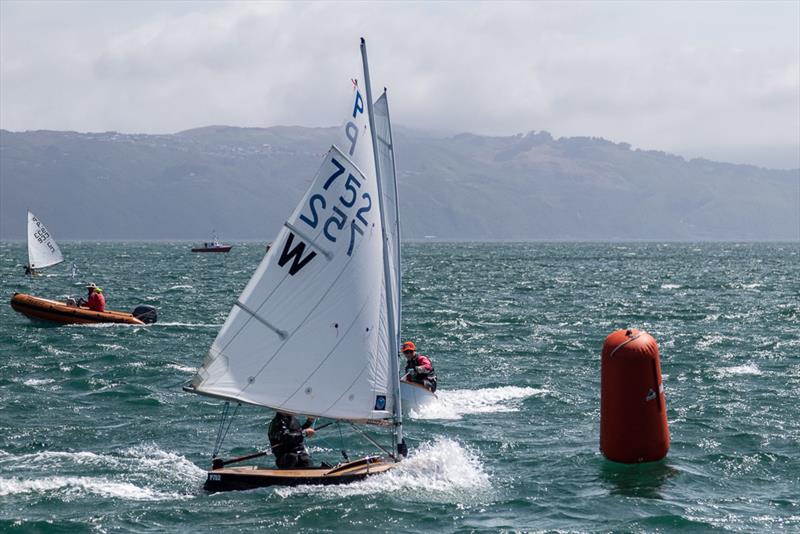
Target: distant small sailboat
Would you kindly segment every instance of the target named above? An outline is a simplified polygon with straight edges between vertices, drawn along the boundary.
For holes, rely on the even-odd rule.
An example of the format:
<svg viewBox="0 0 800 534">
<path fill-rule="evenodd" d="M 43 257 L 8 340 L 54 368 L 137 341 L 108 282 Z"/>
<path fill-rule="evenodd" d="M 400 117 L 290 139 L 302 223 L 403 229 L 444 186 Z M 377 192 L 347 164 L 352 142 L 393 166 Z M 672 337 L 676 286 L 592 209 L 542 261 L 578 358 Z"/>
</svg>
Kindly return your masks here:
<svg viewBox="0 0 800 534">
<path fill-rule="evenodd" d="M 192 252 L 218 252 L 227 253 L 232 249 L 232 245 L 224 244 L 220 242 L 214 233 L 211 242 L 204 242 L 202 246 L 195 247 L 191 248 Z"/>
<path fill-rule="evenodd" d="M 224 461 L 218 458 L 219 442 L 204 486 L 209 491 L 221 491 L 279 485 L 346 483 L 389 470 L 407 454 L 402 428 L 402 409 L 398 363 L 400 312 L 400 244 L 394 157 L 386 91 L 373 106 L 365 45 L 361 40 L 365 94 L 355 81 L 347 122 L 340 132 L 339 142 L 331 147 L 307 192 L 287 221 L 231 311 L 203 363 L 186 391 L 221 399 L 230 402 L 253 404 L 285 413 L 332 419 L 338 422 L 384 426 L 391 430 L 391 447 L 384 448 L 365 434 L 366 438 L 386 454 L 328 466 L 290 469 L 272 469 L 255 466 L 231 467 L 227 465 L 266 455 L 266 451 Z"/>
<path fill-rule="evenodd" d="M 25 268 L 25 273 L 31 275 L 37 274 L 37 271 L 49 267 L 56 265 L 64 261 L 64 258 L 58 246 L 50 233 L 41 221 L 32 212 L 28 211 L 27 216 L 28 222 L 27 229 L 28 262 Z"/>
</svg>

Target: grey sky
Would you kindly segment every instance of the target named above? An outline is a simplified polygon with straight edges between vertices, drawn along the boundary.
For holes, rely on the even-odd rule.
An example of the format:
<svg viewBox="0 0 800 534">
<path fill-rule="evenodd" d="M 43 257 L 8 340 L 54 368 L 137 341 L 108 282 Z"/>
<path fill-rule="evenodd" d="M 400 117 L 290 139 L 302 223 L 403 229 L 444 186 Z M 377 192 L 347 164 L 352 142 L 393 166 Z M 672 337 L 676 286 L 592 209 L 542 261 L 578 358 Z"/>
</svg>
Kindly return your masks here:
<svg viewBox="0 0 800 534">
<path fill-rule="evenodd" d="M 359 73 L 358 37 L 367 37 L 374 85 L 389 86 L 394 123 L 419 128 L 503 135 L 546 129 L 556 136 L 590 135 L 680 154 L 780 168 L 800 166 L 800 2 L 707 3 L 659 2 L 504 3 L 492 2 L 339 3 L 185 2 L 22 2 L 2 0 L 0 4 L 0 127 L 14 131 L 34 129 L 168 133 L 205 125 L 268 126 L 279 124 L 322 126 L 338 124 L 349 96 L 349 79 Z"/>
</svg>

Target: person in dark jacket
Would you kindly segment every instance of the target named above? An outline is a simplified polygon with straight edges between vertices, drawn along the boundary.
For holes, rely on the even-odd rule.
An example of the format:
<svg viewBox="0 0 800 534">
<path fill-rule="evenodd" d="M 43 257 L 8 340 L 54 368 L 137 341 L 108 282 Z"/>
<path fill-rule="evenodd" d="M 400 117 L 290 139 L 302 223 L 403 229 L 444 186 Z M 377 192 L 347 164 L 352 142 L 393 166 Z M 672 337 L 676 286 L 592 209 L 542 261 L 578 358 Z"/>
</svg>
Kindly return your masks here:
<svg viewBox="0 0 800 534">
<path fill-rule="evenodd" d="M 311 458 L 306 449 L 303 438 L 313 436 L 315 431 L 312 427 L 315 418 L 308 418 L 305 423 L 301 426 L 297 418 L 289 414 L 278 412 L 269 424 L 268 436 L 277 467 L 281 469 L 302 468 L 311 467 Z"/>
<path fill-rule="evenodd" d="M 437 387 L 437 378 L 432 363 L 428 357 L 416 352 L 416 348 L 414 343 L 410 341 L 403 342 L 401 349 L 406 358 L 406 366 L 405 368 L 406 374 L 404 378 L 408 381 L 415 382 L 423 385 L 432 392 L 435 392 Z"/>
</svg>

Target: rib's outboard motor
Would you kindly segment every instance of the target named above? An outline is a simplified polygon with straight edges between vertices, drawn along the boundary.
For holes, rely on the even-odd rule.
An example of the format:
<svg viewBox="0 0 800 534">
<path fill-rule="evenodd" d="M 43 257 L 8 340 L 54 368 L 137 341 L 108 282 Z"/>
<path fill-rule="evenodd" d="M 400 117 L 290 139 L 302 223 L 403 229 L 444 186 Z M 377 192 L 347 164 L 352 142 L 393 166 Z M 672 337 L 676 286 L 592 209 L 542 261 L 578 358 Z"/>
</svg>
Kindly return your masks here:
<svg viewBox="0 0 800 534">
<path fill-rule="evenodd" d="M 139 305 L 133 310 L 132 315 L 136 318 L 147 324 L 151 324 L 157 322 L 157 310 L 154 306 L 146 305 Z"/>
</svg>

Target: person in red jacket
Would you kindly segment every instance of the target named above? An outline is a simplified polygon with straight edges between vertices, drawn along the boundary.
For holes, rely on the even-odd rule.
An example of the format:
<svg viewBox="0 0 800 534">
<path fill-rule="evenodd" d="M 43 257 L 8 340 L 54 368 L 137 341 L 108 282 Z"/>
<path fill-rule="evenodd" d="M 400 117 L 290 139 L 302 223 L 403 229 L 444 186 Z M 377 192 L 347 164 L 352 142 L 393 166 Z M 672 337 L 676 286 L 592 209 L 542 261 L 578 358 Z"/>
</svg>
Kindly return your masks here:
<svg viewBox="0 0 800 534">
<path fill-rule="evenodd" d="M 94 311 L 103 312 L 105 311 L 105 299 L 102 293 L 102 289 L 97 286 L 93 283 L 91 283 L 86 286 L 88 293 L 87 298 L 84 302 L 85 306 Z"/>
<path fill-rule="evenodd" d="M 427 356 L 417 353 L 416 348 L 414 343 L 406 340 L 403 344 L 401 349 L 406 358 L 406 365 L 405 369 L 406 373 L 404 379 L 408 381 L 415 382 L 423 385 L 432 392 L 435 392 L 437 387 L 437 378 L 434 369 L 430 360 Z"/>
</svg>

